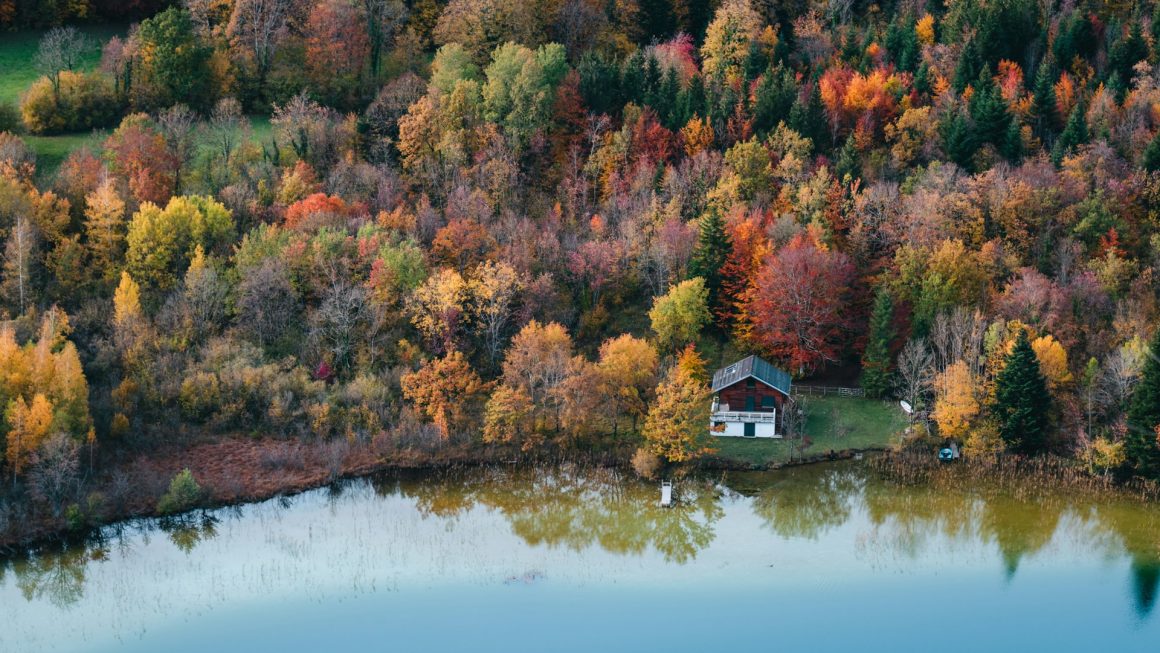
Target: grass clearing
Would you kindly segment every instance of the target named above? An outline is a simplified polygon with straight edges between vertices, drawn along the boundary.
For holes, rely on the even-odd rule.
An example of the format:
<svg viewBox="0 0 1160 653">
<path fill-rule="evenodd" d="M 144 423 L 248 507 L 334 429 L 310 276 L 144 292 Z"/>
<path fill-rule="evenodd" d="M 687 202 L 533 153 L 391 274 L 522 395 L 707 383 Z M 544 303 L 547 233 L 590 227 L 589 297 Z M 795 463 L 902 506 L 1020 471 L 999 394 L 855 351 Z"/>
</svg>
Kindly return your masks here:
<svg viewBox="0 0 1160 653">
<path fill-rule="evenodd" d="M 40 75 L 36 69 L 34 59 L 44 30 L 24 30 L 4 34 L 0 40 L 0 87 L 0 103 L 11 103 L 18 106 L 21 96 Z M 83 58 L 80 68 L 84 70 L 91 70 L 99 65 L 102 46 L 112 37 L 124 35 L 128 29 L 125 25 L 95 25 L 78 27 L 79 31 L 87 36 L 91 42 L 91 46 Z"/>
<path fill-rule="evenodd" d="M 804 397 L 807 412 L 806 435 L 809 445 L 800 453 L 806 457 L 821 455 L 831 450 L 864 449 L 888 446 L 906 425 L 906 417 L 893 402 L 857 398 L 837 397 Z M 716 457 L 757 466 L 789 462 L 794 444 L 784 440 L 723 437 L 714 439 L 712 444 L 717 450 Z"/>
</svg>

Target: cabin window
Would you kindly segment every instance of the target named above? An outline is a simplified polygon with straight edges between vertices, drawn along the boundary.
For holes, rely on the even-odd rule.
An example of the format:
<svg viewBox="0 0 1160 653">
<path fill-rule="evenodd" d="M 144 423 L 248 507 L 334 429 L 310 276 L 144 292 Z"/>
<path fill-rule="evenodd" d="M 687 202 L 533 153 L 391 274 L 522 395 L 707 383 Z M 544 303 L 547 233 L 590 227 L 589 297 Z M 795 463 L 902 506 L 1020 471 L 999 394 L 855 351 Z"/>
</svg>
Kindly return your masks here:
<svg viewBox="0 0 1160 653">
<path fill-rule="evenodd" d="M 751 395 L 745 397 L 745 411 L 750 412 L 755 411 L 755 398 Z"/>
<path fill-rule="evenodd" d="M 762 396 L 761 403 L 762 408 L 771 408 L 775 407 L 774 397 L 771 395 Z"/>
<path fill-rule="evenodd" d="M 756 387 L 756 383 L 754 379 L 753 378 L 749 378 L 746 382 L 746 387 L 749 389 L 753 389 Z"/>
</svg>

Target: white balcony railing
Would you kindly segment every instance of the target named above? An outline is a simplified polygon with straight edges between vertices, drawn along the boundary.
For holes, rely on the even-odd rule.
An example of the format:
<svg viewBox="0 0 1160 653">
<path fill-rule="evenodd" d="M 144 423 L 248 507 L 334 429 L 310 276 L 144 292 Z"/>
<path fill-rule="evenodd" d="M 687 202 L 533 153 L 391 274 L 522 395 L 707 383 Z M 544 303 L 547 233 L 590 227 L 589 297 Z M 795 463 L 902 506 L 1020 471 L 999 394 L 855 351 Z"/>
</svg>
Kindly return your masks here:
<svg viewBox="0 0 1160 653">
<path fill-rule="evenodd" d="M 776 423 L 776 414 L 772 412 L 725 411 L 716 411 L 711 414 L 711 422 L 722 423 L 738 422 L 747 423 Z"/>
</svg>

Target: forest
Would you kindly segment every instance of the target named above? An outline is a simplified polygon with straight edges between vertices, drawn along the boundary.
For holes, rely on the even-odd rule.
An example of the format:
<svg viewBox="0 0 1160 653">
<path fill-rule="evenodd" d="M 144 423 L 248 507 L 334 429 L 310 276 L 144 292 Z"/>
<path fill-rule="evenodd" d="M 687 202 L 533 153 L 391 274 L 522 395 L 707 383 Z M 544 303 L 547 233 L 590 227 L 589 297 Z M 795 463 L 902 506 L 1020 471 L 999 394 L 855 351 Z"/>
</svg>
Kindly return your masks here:
<svg viewBox="0 0 1160 653">
<path fill-rule="evenodd" d="M 1160 477 L 1160 172 L 1160 3 L 1029 0 L 865 1 L 679 0 L 0 0 L 0 41 L 38 30 L 27 64 L 36 74 L 17 102 L 0 103 L 0 445 L 0 531 L 33 517 L 82 524 L 99 521 L 136 493 L 195 503 L 201 489 L 188 472 L 160 483 L 124 473 L 124 462 L 209 441 L 265 442 L 262 466 L 291 470 L 304 464 L 289 442 L 314 447 L 340 472 L 347 461 L 459 452 L 468 457 L 610 455 L 647 475 L 666 465 L 694 463 L 713 448 L 706 435 L 712 369 L 754 352 L 802 379 L 842 376 L 874 396 L 914 406 L 909 439 L 960 442 L 967 457 L 1060 455 L 1088 472 L 1122 479 Z M 92 134 L 55 166 L 39 165 L 34 139 L 57 134 Z M 92 24 L 123 25 L 106 41 L 88 37 Z"/>
</svg>

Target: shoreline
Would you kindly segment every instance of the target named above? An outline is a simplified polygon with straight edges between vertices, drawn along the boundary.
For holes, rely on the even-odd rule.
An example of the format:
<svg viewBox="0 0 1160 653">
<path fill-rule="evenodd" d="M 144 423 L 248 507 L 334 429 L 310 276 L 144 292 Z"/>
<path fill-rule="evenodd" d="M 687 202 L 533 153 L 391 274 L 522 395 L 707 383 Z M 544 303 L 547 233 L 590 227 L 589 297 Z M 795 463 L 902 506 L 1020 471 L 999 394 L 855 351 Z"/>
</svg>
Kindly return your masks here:
<svg viewBox="0 0 1160 653">
<path fill-rule="evenodd" d="M 213 441 L 142 454 L 117 463 L 102 472 L 87 496 L 112 494 L 119 477 L 145 479 L 131 496 L 122 497 L 116 506 L 105 506 L 97 517 L 88 519 L 82 529 L 71 528 L 63 515 L 32 514 L 25 530 L 0 532 L 0 558 L 18 556 L 55 543 L 85 539 L 101 529 L 120 522 L 166 517 L 157 511 L 157 496 L 167 488 L 170 479 L 182 469 L 189 468 L 205 493 L 205 499 L 188 511 L 217 509 L 265 501 L 282 496 L 292 496 L 344 481 L 395 471 L 437 472 L 457 467 L 477 467 L 494 464 L 525 465 L 576 463 L 631 469 L 627 456 L 618 456 L 615 450 L 583 455 L 559 456 L 548 455 L 528 456 L 515 452 L 479 448 L 471 444 L 450 444 L 433 451 L 403 450 L 386 453 L 374 452 L 370 443 L 344 452 L 340 470 L 335 471 L 333 461 L 326 460 L 335 443 L 309 443 L 271 438 L 223 438 Z M 854 458 L 859 454 L 884 452 L 882 447 L 828 451 L 792 461 L 758 464 L 710 455 L 688 467 L 696 471 L 768 471 Z"/>
</svg>

